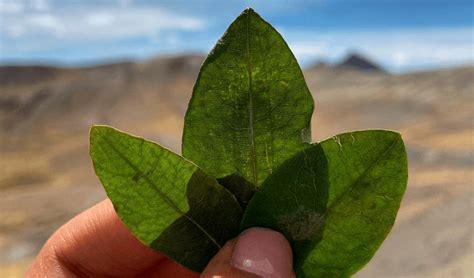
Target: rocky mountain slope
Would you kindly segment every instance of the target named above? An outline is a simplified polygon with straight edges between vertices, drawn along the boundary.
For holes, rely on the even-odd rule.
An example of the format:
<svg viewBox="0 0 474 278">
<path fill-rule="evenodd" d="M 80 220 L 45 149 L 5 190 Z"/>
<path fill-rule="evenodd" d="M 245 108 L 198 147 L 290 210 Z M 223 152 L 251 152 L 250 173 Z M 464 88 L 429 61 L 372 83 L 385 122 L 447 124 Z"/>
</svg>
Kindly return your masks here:
<svg viewBox="0 0 474 278">
<path fill-rule="evenodd" d="M 203 57 L 196 55 L 174 57 L 163 57 L 141 63 L 127 62 L 84 68 L 61 68 L 42 66 L 21 67 L 17 66 L 0 66 L 0 196 L 0 277 L 20 275 L 52 231 L 78 212 L 104 198 L 105 194 L 93 172 L 88 156 L 88 130 L 91 124 L 107 124 L 158 142 L 179 152 L 184 113 Z M 339 133 L 357 129 L 376 128 L 396 129 L 403 134 L 409 154 L 409 187 L 394 229 L 372 262 L 357 275 L 360 277 L 401 277 L 446 276 L 465 277 L 473 274 L 473 220 L 471 213 L 473 206 L 473 167 L 472 130 L 474 86 L 474 67 L 470 67 L 399 75 L 391 75 L 381 70 L 367 70 L 368 61 L 358 56 L 356 61 L 349 59 L 340 66 L 318 65 L 305 71 L 306 79 L 316 103 L 313 121 L 313 139 L 317 141 Z"/>
</svg>

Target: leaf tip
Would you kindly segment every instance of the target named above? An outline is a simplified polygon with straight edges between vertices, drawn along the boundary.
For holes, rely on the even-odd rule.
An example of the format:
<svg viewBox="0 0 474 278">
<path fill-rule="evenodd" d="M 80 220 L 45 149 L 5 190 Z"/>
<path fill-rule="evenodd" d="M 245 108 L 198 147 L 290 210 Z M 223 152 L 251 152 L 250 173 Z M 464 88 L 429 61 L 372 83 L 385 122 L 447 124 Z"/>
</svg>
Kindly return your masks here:
<svg viewBox="0 0 474 278">
<path fill-rule="evenodd" d="M 254 9 L 250 7 L 248 7 L 243 11 L 247 13 L 254 12 Z"/>
<path fill-rule="evenodd" d="M 89 131 L 89 148 L 90 152 L 91 152 L 93 148 L 101 139 L 106 133 L 110 133 L 110 131 L 115 131 L 115 129 L 109 126 L 103 125 L 92 125 Z"/>
<path fill-rule="evenodd" d="M 92 136 L 96 134 L 98 132 L 99 132 L 101 126 L 99 125 L 92 125 L 89 130 L 89 135 Z"/>
<path fill-rule="evenodd" d="M 106 125 L 92 125 L 89 132 L 90 136 L 98 135 L 107 131 L 115 130 L 114 128 Z"/>
<path fill-rule="evenodd" d="M 254 9 L 250 7 L 248 7 L 240 14 L 243 15 L 258 15 L 258 13 L 256 13 Z"/>
<path fill-rule="evenodd" d="M 105 126 L 99 125 L 93 125 L 90 127 L 89 134 L 89 135 L 91 142 L 93 138 L 101 134 Z"/>
<path fill-rule="evenodd" d="M 90 127 L 89 134 L 89 153 L 93 158 L 93 152 L 94 146 L 96 146 L 95 142 L 97 142 L 97 138 L 99 137 L 103 126 L 97 125 L 93 125 Z"/>
</svg>

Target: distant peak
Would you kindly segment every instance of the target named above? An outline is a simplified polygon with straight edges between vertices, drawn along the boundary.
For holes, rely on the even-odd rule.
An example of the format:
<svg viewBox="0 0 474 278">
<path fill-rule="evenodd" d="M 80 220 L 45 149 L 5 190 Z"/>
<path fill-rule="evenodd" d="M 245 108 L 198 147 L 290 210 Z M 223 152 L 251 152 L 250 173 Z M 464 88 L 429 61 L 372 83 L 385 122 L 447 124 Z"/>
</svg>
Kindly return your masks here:
<svg viewBox="0 0 474 278">
<path fill-rule="evenodd" d="M 351 53 L 353 54 L 350 54 L 337 65 L 337 67 L 346 68 L 350 68 L 362 71 L 373 72 L 385 72 L 385 70 L 377 64 L 369 59 L 365 57 L 360 54 L 355 53 Z"/>
</svg>

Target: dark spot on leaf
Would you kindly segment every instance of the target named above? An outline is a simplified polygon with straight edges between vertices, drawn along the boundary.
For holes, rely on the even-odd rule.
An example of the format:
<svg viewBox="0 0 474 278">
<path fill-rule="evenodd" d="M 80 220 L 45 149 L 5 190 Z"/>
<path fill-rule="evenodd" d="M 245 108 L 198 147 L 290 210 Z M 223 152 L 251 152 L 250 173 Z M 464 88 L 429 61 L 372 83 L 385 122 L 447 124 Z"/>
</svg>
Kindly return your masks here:
<svg viewBox="0 0 474 278">
<path fill-rule="evenodd" d="M 134 182 L 138 182 L 140 178 L 140 173 L 136 173 L 132 178 L 132 179 Z"/>
<path fill-rule="evenodd" d="M 284 233 L 288 236 L 293 240 L 297 241 L 304 240 L 310 240 L 321 231 L 324 226 L 325 220 L 324 215 L 321 214 L 309 209 L 301 208 L 296 211 L 280 216 L 278 222 L 282 228 Z"/>
</svg>

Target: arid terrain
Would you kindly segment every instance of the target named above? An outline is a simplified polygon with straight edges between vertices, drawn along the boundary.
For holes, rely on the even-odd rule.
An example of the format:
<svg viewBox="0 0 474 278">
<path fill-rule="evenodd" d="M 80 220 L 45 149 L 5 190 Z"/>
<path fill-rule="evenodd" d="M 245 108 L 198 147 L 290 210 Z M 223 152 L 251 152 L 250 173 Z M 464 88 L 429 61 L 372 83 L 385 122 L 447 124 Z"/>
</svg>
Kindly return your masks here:
<svg viewBox="0 0 474 278">
<path fill-rule="evenodd" d="M 158 142 L 179 152 L 184 115 L 194 82 L 203 58 L 197 54 L 174 57 L 162 57 L 144 62 L 126 62 L 83 68 L 61 68 L 42 66 L 1 66 L 0 72 L 0 277 L 14 277 L 21 276 L 35 255 L 52 232 L 77 213 L 106 197 L 94 173 L 88 155 L 88 131 L 91 124 L 107 124 Z M 473 128 L 474 110 L 474 66 L 450 69 L 394 75 L 353 60 L 339 65 L 318 64 L 305 70 L 305 76 L 316 103 L 312 124 L 314 142 L 339 133 L 353 130 L 380 128 L 397 130 L 402 133 L 409 154 L 409 184 L 394 228 L 373 260 L 356 277 L 474 277 L 474 186 Z"/>
</svg>

